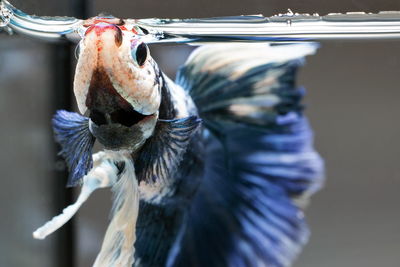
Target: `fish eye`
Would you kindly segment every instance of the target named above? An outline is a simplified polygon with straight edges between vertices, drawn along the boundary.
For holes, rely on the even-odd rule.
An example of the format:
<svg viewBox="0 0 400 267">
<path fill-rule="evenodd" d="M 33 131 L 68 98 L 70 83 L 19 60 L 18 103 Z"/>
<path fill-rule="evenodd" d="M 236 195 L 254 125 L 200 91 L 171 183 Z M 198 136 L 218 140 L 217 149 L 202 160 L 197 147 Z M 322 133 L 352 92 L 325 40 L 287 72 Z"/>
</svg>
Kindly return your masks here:
<svg viewBox="0 0 400 267">
<path fill-rule="evenodd" d="M 132 49 L 132 57 L 137 63 L 140 67 L 144 65 L 146 61 L 149 54 L 149 50 L 147 45 L 143 42 L 141 43 Z"/>
</svg>

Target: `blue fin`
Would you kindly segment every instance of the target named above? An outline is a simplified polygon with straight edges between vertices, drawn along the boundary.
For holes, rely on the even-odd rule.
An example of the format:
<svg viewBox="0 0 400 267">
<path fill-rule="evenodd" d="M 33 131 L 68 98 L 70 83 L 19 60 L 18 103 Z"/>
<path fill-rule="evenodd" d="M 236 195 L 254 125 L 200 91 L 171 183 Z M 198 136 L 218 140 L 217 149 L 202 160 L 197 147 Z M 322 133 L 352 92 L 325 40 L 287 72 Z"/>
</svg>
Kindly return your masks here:
<svg viewBox="0 0 400 267">
<path fill-rule="evenodd" d="M 244 124 L 248 126 L 260 127 L 264 128 L 273 125 L 278 116 L 293 112 L 299 112 L 302 108 L 300 101 L 304 93 L 304 89 L 295 87 L 295 75 L 298 68 L 303 62 L 303 56 L 314 53 L 317 48 L 317 44 L 306 44 L 269 46 L 265 44 L 226 44 L 205 46 L 195 50 L 183 67 L 178 72 L 176 82 L 188 91 L 197 106 L 200 116 L 209 129 L 228 130 L 227 124 Z"/>
<path fill-rule="evenodd" d="M 181 119 L 165 120 L 159 120 L 156 127 L 155 132 L 151 138 L 147 140 L 135 159 L 135 163 L 136 173 L 139 181 L 144 181 L 148 183 L 162 183 L 169 179 L 175 171 L 181 161 L 183 156 L 192 137 L 201 124 L 201 120 L 195 116 L 192 116 Z"/>
<path fill-rule="evenodd" d="M 307 240 L 309 233 L 307 225 L 304 219 L 303 208 L 297 200 L 307 198 L 320 188 L 323 181 L 323 161 L 313 149 L 313 135 L 307 120 L 302 114 L 301 100 L 304 90 L 296 88 L 295 79 L 296 71 L 303 61 L 303 56 L 313 53 L 315 48 L 311 45 L 266 47 L 259 45 L 224 45 L 203 47 L 193 53 L 177 77 L 178 83 L 189 91 L 192 96 L 206 127 L 210 130 L 207 140 L 205 170 L 204 178 L 187 214 L 185 222 L 175 243 L 170 252 L 167 266 L 173 267 L 196 266 L 264 266 L 281 267 L 290 265 L 294 260 Z"/>
<path fill-rule="evenodd" d="M 225 137 L 223 142 L 210 136 L 208 147 L 205 176 L 189 212 L 178 240 L 171 251 L 168 266 L 180 267 L 187 266 L 287 266 L 291 264 L 307 240 L 309 233 L 302 209 L 294 202 L 294 197 L 315 192 L 321 184 L 323 166 L 318 154 L 313 151 L 309 140 L 311 133 L 306 120 L 302 118 L 280 133 L 268 135 L 261 131 L 240 127 L 236 128 L 234 134 Z"/>
<path fill-rule="evenodd" d="M 83 176 L 86 175 L 93 165 L 92 154 L 92 149 L 95 141 L 95 137 L 91 133 L 89 129 L 89 119 L 77 113 L 65 111 L 66 110 L 59 110 L 53 118 L 53 128 L 56 141 L 60 144 L 61 148 L 60 155 L 62 155 L 66 161 L 70 174 L 67 186 L 71 187 L 77 185 Z"/>
</svg>

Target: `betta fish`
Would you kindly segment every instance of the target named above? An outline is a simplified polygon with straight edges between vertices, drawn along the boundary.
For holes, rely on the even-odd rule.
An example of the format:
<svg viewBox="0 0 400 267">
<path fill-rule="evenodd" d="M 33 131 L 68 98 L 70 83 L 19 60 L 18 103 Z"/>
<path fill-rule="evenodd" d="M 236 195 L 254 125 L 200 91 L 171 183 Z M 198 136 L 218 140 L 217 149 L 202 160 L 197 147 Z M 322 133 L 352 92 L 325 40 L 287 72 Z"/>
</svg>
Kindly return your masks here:
<svg viewBox="0 0 400 267">
<path fill-rule="evenodd" d="M 291 265 L 308 239 L 309 233 L 303 211 L 309 197 L 319 189 L 323 180 L 323 161 L 313 148 L 313 135 L 303 111 L 302 99 L 306 91 L 296 85 L 296 72 L 304 62 L 304 57 L 315 53 L 317 46 L 313 43 L 274 45 L 263 43 L 228 43 L 203 45 L 196 49 L 180 68 L 174 82 L 162 72 L 152 57 L 146 41 L 150 35 L 147 29 L 139 26 L 133 21 L 107 17 L 96 17 L 82 22 L 80 28 L 79 55 L 74 78 L 74 91 L 79 113 L 59 110 L 53 118 L 54 134 L 70 172 L 68 186 L 81 186 L 81 193 L 75 203 L 34 232 L 34 237 L 42 239 L 56 230 L 69 220 L 96 188 L 111 187 L 114 195 L 111 219 L 94 266 L 166 266 L 170 267 L 207 266 L 268 266 L 277 267 Z M 97 142 L 102 146 L 101 151 L 93 154 L 93 146 Z"/>
</svg>

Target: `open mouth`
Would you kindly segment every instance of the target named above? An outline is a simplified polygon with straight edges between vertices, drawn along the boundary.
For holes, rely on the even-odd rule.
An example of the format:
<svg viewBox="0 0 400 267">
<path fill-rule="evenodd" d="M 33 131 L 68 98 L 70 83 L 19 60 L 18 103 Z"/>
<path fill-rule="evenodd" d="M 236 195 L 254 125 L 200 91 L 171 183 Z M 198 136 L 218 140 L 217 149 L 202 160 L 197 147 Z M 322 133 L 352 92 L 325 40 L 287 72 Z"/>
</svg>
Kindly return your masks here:
<svg viewBox="0 0 400 267">
<path fill-rule="evenodd" d="M 109 114 L 110 113 L 104 113 L 98 110 L 95 109 L 90 111 L 90 118 L 95 124 L 99 126 L 107 124 L 116 123 L 118 123 L 127 127 L 130 127 L 138 123 L 144 119 L 149 116 L 141 114 L 133 109 L 129 111 L 124 110 L 122 109 L 118 109 Z"/>
<path fill-rule="evenodd" d="M 130 127 L 153 115 L 145 115 L 138 112 L 117 92 L 105 71 L 101 68 L 97 68 L 93 73 L 87 96 L 86 101 L 86 105 L 90 111 L 89 118 L 98 126 L 110 124 L 120 124 L 127 127 Z"/>
</svg>

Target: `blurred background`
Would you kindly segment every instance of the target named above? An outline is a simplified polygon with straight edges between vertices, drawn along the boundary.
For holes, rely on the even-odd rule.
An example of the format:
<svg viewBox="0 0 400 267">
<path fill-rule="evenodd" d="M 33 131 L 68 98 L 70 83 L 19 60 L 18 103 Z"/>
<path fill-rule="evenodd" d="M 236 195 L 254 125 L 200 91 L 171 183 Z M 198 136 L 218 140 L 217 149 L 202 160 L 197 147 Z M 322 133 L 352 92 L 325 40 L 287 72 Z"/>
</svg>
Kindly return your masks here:
<svg viewBox="0 0 400 267">
<path fill-rule="evenodd" d="M 300 72 L 298 83 L 309 90 L 306 98 L 307 110 L 316 135 L 316 147 L 325 159 L 327 168 L 327 182 L 325 188 L 315 196 L 307 212 L 307 216 L 312 232 L 310 241 L 294 266 L 299 267 L 335 267 L 339 266 L 370 267 L 380 266 L 391 267 L 400 266 L 400 143 L 397 139 L 400 135 L 400 87 L 400 41 L 324 41 L 317 55 L 307 58 L 307 64 Z M 42 267 L 55 266 L 82 267 L 91 266 L 100 247 L 107 225 L 111 202 L 110 190 L 100 190 L 91 197 L 71 223 L 43 241 L 33 240 L 32 231 L 59 212 L 76 197 L 77 192 L 65 188 L 66 176 L 64 162 L 56 156 L 57 148 L 53 141 L 50 121 L 55 109 L 66 108 L 75 110 L 71 80 L 74 70 L 74 46 L 50 44 L 24 37 L 0 34 L 0 175 L 0 266 L 25 267 Z M 400 10 L 400 2 L 395 0 L 339 0 L 335 1 L 319 0 L 254 0 L 142 1 L 66 0 L 13 0 L 13 4 L 30 14 L 45 15 L 93 16 L 101 12 L 106 12 L 118 17 L 144 18 L 149 17 L 180 18 L 251 14 L 263 14 L 267 16 L 285 12 L 290 7 L 293 11 L 325 14 L 330 12 Z M 157 45 L 150 48 L 153 56 L 165 72 L 173 79 L 177 67 L 184 62 L 192 48 L 184 45 Z"/>
</svg>

